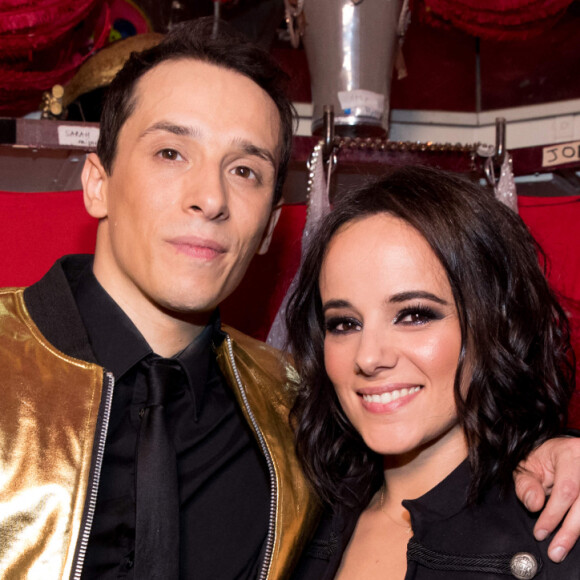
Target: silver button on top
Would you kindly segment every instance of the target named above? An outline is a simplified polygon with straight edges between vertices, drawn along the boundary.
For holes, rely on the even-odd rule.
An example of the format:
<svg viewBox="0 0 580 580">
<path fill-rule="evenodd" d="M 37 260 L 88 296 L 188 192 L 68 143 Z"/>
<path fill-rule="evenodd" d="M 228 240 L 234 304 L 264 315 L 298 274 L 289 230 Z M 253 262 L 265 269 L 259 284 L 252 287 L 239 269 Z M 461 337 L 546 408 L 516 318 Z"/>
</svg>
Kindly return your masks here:
<svg viewBox="0 0 580 580">
<path fill-rule="evenodd" d="M 515 554 L 511 560 L 510 565 L 511 572 L 514 578 L 521 580 L 528 580 L 535 577 L 539 568 L 537 560 L 532 554 L 525 552 L 521 552 Z"/>
</svg>

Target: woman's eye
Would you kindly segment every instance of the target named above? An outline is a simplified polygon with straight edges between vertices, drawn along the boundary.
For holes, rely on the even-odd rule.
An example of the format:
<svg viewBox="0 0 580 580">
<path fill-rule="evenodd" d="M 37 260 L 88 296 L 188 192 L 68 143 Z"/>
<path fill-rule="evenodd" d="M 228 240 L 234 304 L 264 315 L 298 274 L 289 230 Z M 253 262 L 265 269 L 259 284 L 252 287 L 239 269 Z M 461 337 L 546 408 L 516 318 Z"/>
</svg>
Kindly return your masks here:
<svg viewBox="0 0 580 580">
<path fill-rule="evenodd" d="M 333 334 L 345 334 L 351 332 L 360 330 L 361 324 L 357 320 L 353 319 L 338 318 L 334 318 L 329 320 L 325 322 L 326 332 Z"/>
<path fill-rule="evenodd" d="M 171 161 L 176 161 L 182 159 L 181 155 L 177 150 L 169 148 L 159 150 L 158 155 L 163 159 L 165 159 Z"/>
<path fill-rule="evenodd" d="M 406 309 L 399 313 L 395 319 L 395 324 L 400 324 L 414 326 L 424 325 L 433 320 L 441 318 L 431 308 L 414 308 L 412 309 Z"/>
</svg>

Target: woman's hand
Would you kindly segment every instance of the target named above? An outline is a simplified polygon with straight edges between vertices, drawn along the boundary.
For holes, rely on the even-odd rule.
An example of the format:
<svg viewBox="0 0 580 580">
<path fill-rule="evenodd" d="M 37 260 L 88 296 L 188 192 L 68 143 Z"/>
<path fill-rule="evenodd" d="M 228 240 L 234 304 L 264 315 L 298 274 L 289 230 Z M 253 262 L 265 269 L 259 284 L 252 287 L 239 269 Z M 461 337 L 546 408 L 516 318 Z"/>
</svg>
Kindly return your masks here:
<svg viewBox="0 0 580 580">
<path fill-rule="evenodd" d="M 538 511 L 544 507 L 534 528 L 534 534 L 537 540 L 544 540 L 563 521 L 562 525 L 550 543 L 547 555 L 555 562 L 561 562 L 572 548 L 580 536 L 580 438 L 570 437 L 549 439 L 530 454 L 526 460 L 522 461 L 514 474 L 516 492 L 519 498 L 530 511 Z M 547 495 L 550 499 L 545 503 Z"/>
</svg>

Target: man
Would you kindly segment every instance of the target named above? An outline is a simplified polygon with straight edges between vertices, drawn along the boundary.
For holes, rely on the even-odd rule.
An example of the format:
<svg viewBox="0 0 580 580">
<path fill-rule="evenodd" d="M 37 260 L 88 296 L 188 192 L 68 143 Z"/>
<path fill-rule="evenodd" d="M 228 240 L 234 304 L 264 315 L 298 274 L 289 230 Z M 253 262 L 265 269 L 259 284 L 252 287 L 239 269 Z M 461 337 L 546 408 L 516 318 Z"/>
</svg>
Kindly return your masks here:
<svg viewBox="0 0 580 580">
<path fill-rule="evenodd" d="M 212 37 L 207 21 L 176 27 L 160 45 L 130 59 L 111 86 L 103 113 L 97 154 L 88 155 L 82 176 L 87 211 L 99 221 L 94 261 L 81 255 L 62 258 L 40 282 L 27 289 L 6 289 L 0 296 L 0 364 L 3 371 L 0 417 L 0 569 L 2 578 L 266 578 L 270 580 L 287 577 L 317 518 L 317 505 L 297 467 L 287 416 L 291 401 L 286 368 L 276 351 L 219 324 L 218 304 L 237 286 L 255 252 L 265 252 L 279 211 L 276 207 L 291 150 L 292 107 L 280 88 L 281 73 L 268 56 L 234 36 Z M 532 479 L 523 479 L 521 497 L 533 492 L 540 503 L 544 490 Z M 572 497 L 547 513 L 553 527 L 572 502 Z M 167 396 L 156 386 L 160 366 L 170 379 Z M 564 448 L 559 457 L 569 457 L 571 445 L 552 443 L 545 455 Z M 173 462 L 157 457 L 158 450 L 174 453 Z M 577 539 L 568 523 L 567 541 Z M 152 437 L 149 427 L 165 423 Z M 564 477 L 573 487 L 569 465 Z"/>
<path fill-rule="evenodd" d="M 279 211 L 273 208 L 279 198 L 292 139 L 292 109 L 281 88 L 282 75 L 266 54 L 236 39 L 210 38 L 206 22 L 176 30 L 162 45 L 131 59 L 113 84 L 104 109 L 98 155 L 90 154 L 82 176 L 88 213 L 100 220 L 94 264 L 82 257 L 64 258 L 39 284 L 21 293 L 5 293 L 2 312 L 8 312 L 2 328 L 21 338 L 22 351 L 5 342 L 6 356 L 23 364 L 8 371 L 7 383 L 27 386 L 6 403 L 2 439 L 7 490 L 19 489 L 3 514 L 1 567 L 6 577 L 60 578 L 65 577 L 171 577 L 161 553 L 161 571 L 138 570 L 135 558 L 136 501 L 133 480 L 141 418 L 147 405 L 147 365 L 152 354 L 175 358 L 182 369 L 166 409 L 176 451 L 180 485 L 180 510 L 177 557 L 182 578 L 277 578 L 286 574 L 316 514 L 315 505 L 296 468 L 288 424 L 284 369 L 277 355 L 260 343 L 221 329 L 215 308 L 238 284 L 255 252 L 265 251 Z"/>
</svg>

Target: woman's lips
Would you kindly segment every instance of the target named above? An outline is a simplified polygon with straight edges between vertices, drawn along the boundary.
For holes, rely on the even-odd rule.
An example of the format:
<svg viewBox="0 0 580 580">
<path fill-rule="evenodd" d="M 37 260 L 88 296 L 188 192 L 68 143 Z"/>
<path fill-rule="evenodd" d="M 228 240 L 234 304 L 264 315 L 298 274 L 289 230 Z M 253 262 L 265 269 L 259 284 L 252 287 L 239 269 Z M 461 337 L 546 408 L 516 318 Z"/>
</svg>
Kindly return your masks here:
<svg viewBox="0 0 580 580">
<path fill-rule="evenodd" d="M 382 413 L 392 411 L 411 402 L 416 397 L 423 387 L 420 385 L 407 384 L 405 385 L 392 385 L 383 388 L 377 387 L 363 389 L 357 392 L 358 395 L 361 399 L 363 407 L 369 411 Z"/>
</svg>

